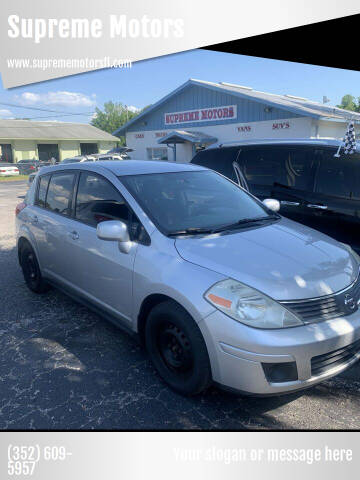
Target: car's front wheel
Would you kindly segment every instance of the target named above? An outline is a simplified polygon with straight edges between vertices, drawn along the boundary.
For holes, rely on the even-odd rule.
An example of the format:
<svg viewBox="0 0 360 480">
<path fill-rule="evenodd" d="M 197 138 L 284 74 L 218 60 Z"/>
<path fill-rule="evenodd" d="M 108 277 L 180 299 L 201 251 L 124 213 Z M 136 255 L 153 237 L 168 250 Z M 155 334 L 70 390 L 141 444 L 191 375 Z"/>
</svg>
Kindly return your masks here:
<svg viewBox="0 0 360 480">
<path fill-rule="evenodd" d="M 42 276 L 35 252 L 29 243 L 25 243 L 21 248 L 19 258 L 20 256 L 20 263 L 25 281 L 29 289 L 35 293 L 44 293 L 48 291 L 50 287 L 44 280 Z"/>
<path fill-rule="evenodd" d="M 193 395 L 201 392 L 208 388 L 212 380 L 210 363 L 206 346 L 200 329 L 190 315 L 178 304 L 172 301 L 166 301 L 154 307 L 150 313 L 146 323 L 145 332 L 145 339 L 147 350 L 154 365 L 161 376 L 173 389 L 184 395 Z"/>
</svg>

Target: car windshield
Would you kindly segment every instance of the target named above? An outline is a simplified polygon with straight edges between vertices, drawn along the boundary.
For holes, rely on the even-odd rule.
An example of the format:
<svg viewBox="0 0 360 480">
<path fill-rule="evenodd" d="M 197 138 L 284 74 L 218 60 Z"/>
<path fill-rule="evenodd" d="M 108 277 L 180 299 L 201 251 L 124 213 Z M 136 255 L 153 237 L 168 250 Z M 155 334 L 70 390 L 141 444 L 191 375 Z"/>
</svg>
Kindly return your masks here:
<svg viewBox="0 0 360 480">
<path fill-rule="evenodd" d="M 206 170 L 202 171 L 189 171 L 154 174 L 147 174 L 124 176 L 118 177 L 161 231 L 167 235 L 186 234 L 211 233 L 258 221 L 265 221 L 280 217 L 271 214 L 261 203 L 253 199 L 250 195 L 233 183 L 215 172 Z"/>
</svg>

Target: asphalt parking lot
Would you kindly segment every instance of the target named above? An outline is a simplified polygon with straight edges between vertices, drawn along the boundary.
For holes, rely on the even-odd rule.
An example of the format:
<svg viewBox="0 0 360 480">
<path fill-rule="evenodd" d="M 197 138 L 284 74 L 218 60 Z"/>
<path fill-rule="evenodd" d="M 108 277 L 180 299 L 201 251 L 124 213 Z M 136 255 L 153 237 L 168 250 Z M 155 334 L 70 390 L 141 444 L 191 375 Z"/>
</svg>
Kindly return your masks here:
<svg viewBox="0 0 360 480">
<path fill-rule="evenodd" d="M 170 390 L 161 380 L 151 365 L 144 350 L 131 338 L 97 315 L 55 290 L 41 296 L 31 293 L 24 284 L 15 249 L 14 208 L 26 192 L 26 183 L 17 181 L 0 184 L 0 429 L 156 429 L 223 429 L 360 429 L 360 364 L 356 365 L 340 376 L 299 394 L 279 397 L 263 398 L 240 397 L 213 388 L 199 397 L 184 398 Z"/>
</svg>

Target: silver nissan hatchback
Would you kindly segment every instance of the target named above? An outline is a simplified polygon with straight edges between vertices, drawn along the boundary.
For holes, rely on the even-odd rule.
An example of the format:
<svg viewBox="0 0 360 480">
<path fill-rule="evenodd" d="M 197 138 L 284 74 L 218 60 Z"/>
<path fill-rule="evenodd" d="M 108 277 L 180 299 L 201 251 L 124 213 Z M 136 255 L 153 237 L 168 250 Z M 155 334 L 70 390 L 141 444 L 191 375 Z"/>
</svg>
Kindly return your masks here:
<svg viewBox="0 0 360 480">
<path fill-rule="evenodd" d="M 73 164 L 44 168 L 38 173 L 23 204 L 18 205 L 16 212 L 18 256 L 26 283 L 33 292 L 42 293 L 52 286 L 59 288 L 125 329 L 139 335 L 161 377 L 174 389 L 184 394 L 197 394 L 213 383 L 244 393 L 263 395 L 285 393 L 309 387 L 346 369 L 360 357 L 360 298 L 359 257 L 346 245 L 278 215 L 278 201 L 267 199 L 263 203 L 231 181 L 216 172 L 195 165 L 132 160 L 132 161 Z"/>
</svg>

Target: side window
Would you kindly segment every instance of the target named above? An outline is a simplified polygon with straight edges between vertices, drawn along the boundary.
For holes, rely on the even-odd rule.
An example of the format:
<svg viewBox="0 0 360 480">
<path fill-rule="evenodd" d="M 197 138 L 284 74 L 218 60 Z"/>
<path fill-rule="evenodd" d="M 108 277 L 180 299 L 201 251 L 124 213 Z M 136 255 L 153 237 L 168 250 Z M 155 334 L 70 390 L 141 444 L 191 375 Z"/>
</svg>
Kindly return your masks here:
<svg viewBox="0 0 360 480">
<path fill-rule="evenodd" d="M 254 185 L 272 187 L 278 185 L 288 187 L 299 190 L 312 190 L 314 170 L 316 160 L 310 149 L 281 147 L 270 147 L 264 148 L 244 150 L 241 155 L 241 164 L 245 177 L 250 185 Z"/>
<path fill-rule="evenodd" d="M 91 226 L 96 227 L 98 223 L 110 220 L 120 220 L 128 225 L 130 236 L 133 241 L 137 241 L 147 244 L 147 233 L 139 220 L 129 207 L 120 193 L 113 185 L 102 176 L 89 172 L 81 172 L 76 201 L 75 218 Z"/>
<path fill-rule="evenodd" d="M 359 168 L 360 156 L 355 154 L 351 156 L 351 158 L 343 156 L 339 158 L 335 157 L 333 152 L 325 152 L 322 156 L 316 179 L 316 192 L 319 193 L 331 196 L 336 196 L 346 198 L 360 198 L 359 183 Z"/>
<path fill-rule="evenodd" d="M 46 208 L 54 212 L 69 216 L 70 216 L 71 212 L 71 202 L 72 198 L 75 175 L 75 173 L 71 172 L 64 172 L 51 175 L 50 183 L 49 184 L 46 199 Z"/>
<path fill-rule="evenodd" d="M 50 178 L 50 175 L 43 175 L 38 179 L 39 184 L 36 197 L 35 204 L 41 207 L 45 208 L 45 204 L 47 191 Z"/>
<path fill-rule="evenodd" d="M 223 148 L 216 148 L 202 151 L 195 155 L 191 163 L 193 163 L 211 169 L 220 173 L 233 181 L 237 183 L 237 178 L 232 164 L 237 158 L 239 150 L 239 147 L 225 147 Z"/>
<path fill-rule="evenodd" d="M 241 165 L 243 169 L 243 172 L 249 184 L 250 185 L 273 186 L 275 182 L 285 184 L 285 157 L 283 151 L 270 148 L 264 149 L 252 149 L 241 151 Z"/>
</svg>

